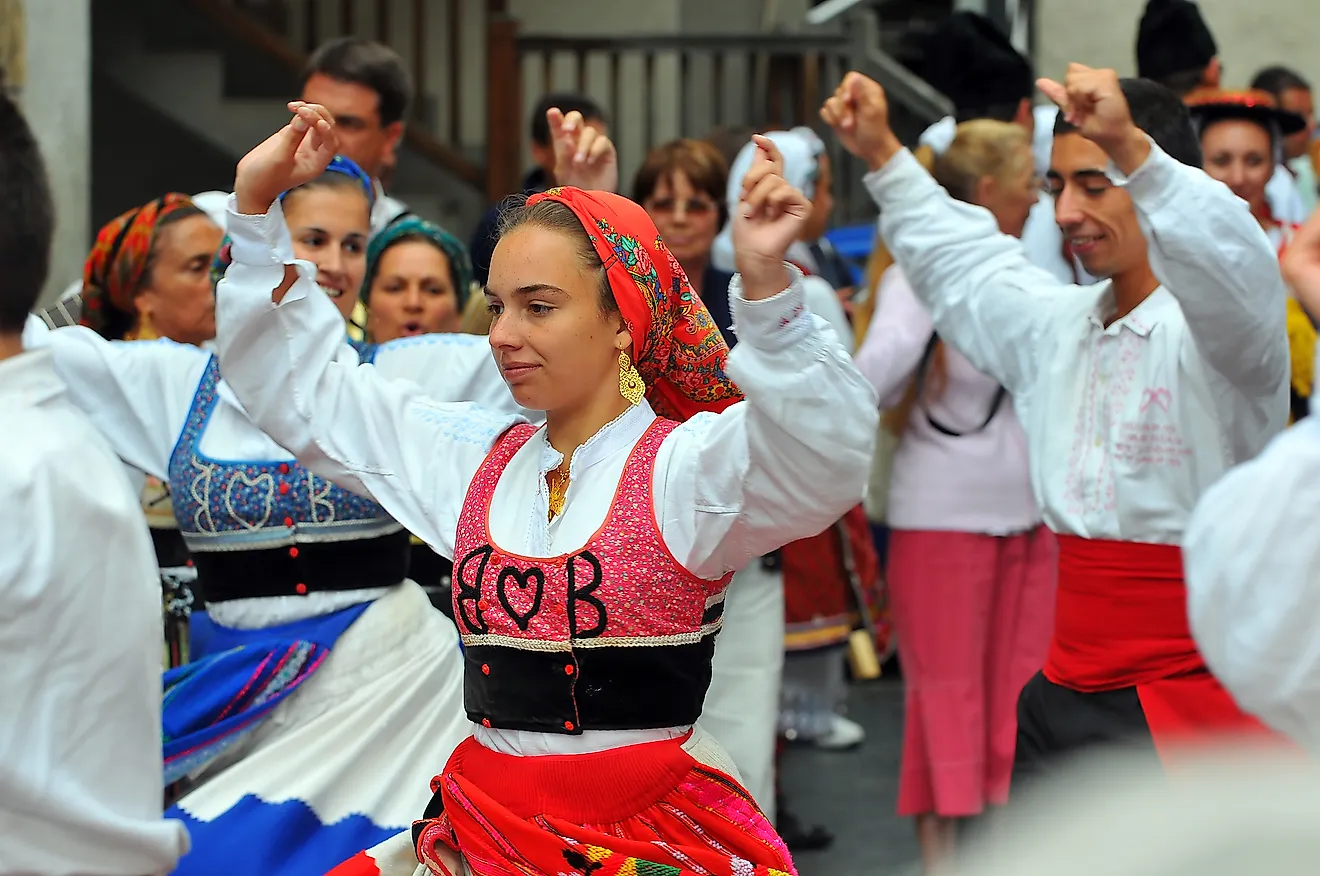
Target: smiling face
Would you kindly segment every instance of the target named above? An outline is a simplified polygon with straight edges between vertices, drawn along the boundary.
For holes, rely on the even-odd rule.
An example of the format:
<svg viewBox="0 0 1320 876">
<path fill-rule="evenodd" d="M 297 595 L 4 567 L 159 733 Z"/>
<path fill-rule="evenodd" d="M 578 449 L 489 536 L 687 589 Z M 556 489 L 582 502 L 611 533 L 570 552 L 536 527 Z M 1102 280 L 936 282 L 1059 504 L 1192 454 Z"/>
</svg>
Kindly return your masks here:
<svg viewBox="0 0 1320 876">
<path fill-rule="evenodd" d="M 617 310 L 608 314 L 601 301 L 602 268 L 590 265 L 581 247 L 586 243 L 585 235 L 529 223 L 515 227 L 501 237 L 492 255 L 490 275 L 485 293 L 493 318 L 489 339 L 496 361 L 517 403 L 529 409 L 564 415 L 587 409 L 607 410 L 619 407 L 618 362 L 620 350 L 629 349 L 632 341 Z"/>
<path fill-rule="evenodd" d="M 1243 119 L 1225 119 L 1208 125 L 1203 131 L 1201 138 L 1205 173 L 1225 184 L 1240 198 L 1247 202 L 1255 216 L 1259 217 L 1269 215 L 1265 193 L 1266 187 L 1275 170 L 1273 147 L 1269 131 L 1257 124 Z"/>
<path fill-rule="evenodd" d="M 180 343 L 197 345 L 214 338 L 216 332 L 214 295 L 209 274 L 211 262 L 224 237 L 221 229 L 205 215 L 191 215 L 185 218 L 162 225 L 153 240 L 149 267 L 143 283 L 133 300 L 141 319 L 148 320 L 158 336 Z"/>
<path fill-rule="evenodd" d="M 459 331 L 461 315 L 449 260 L 442 250 L 427 239 L 404 237 L 382 253 L 367 296 L 368 317 L 367 332 L 373 341 L 381 343 L 401 337 Z"/>
<path fill-rule="evenodd" d="M 317 283 L 333 301 L 347 320 L 352 314 L 365 275 L 367 243 L 370 231 L 369 202 L 357 183 L 345 177 L 345 183 L 313 185 L 290 192 L 283 203 L 286 221 L 292 236 L 294 255 L 317 266 Z"/>
<path fill-rule="evenodd" d="M 1114 185 L 1105 174 L 1109 158 L 1101 147 L 1077 133 L 1061 133 L 1054 138 L 1048 182 L 1055 204 L 1056 220 L 1075 255 L 1089 274 L 1099 278 L 1109 278 L 1143 266 L 1147 261 L 1147 245 L 1129 194 L 1122 188 Z"/>
</svg>

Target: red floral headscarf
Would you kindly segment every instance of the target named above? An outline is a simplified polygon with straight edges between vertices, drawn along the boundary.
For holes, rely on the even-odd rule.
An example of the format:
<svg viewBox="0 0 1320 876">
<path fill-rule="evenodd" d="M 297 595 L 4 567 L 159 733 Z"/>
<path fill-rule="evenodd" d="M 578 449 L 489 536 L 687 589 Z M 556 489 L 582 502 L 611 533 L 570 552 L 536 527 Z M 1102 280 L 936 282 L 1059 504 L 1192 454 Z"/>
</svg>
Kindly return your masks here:
<svg viewBox="0 0 1320 876">
<path fill-rule="evenodd" d="M 144 274 L 151 245 L 157 225 L 168 214 L 194 203 L 186 194 L 171 193 L 123 214 L 106 224 L 99 232 L 84 265 L 81 324 L 99 332 L 105 324 L 107 307 L 125 314 L 134 314 L 133 300 Z"/>
<path fill-rule="evenodd" d="M 633 337 L 635 364 L 647 388 L 647 400 L 660 416 L 682 421 L 701 411 L 720 411 L 743 398 L 741 392 L 724 372 L 729 349 L 699 296 L 693 290 L 684 271 L 659 236 L 656 226 L 642 207 L 619 195 L 598 191 L 588 192 L 572 187 L 560 187 L 530 197 L 528 206 L 547 199 L 566 205 L 582 223 L 607 271 L 607 278 L 622 315 Z"/>
</svg>

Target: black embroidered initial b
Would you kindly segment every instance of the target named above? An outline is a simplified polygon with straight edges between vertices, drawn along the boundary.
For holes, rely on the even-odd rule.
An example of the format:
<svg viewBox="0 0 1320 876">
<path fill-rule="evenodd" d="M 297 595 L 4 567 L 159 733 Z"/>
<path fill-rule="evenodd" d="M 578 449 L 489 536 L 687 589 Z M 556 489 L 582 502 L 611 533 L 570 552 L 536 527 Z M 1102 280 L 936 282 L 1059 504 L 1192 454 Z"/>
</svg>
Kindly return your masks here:
<svg viewBox="0 0 1320 876">
<path fill-rule="evenodd" d="M 480 590 L 486 566 L 493 552 L 493 546 L 486 545 L 474 550 L 462 559 L 455 569 L 453 577 L 454 593 L 454 600 L 458 616 L 467 632 L 485 634 L 489 631 L 483 616 L 480 603 Z M 468 567 L 473 562 L 477 563 L 475 573 L 469 576 Z"/>
<path fill-rule="evenodd" d="M 602 582 L 602 570 L 599 560 L 589 551 L 584 551 L 569 559 L 567 568 L 569 584 L 567 610 L 570 627 L 570 635 L 574 638 L 592 638 L 601 636 L 607 627 L 607 613 L 605 604 L 593 595 Z M 596 624 L 584 630 L 578 630 L 578 603 L 584 603 L 595 609 Z M 578 572 L 579 561 L 584 562 L 590 569 L 590 577 L 583 585 L 579 587 Z"/>
</svg>

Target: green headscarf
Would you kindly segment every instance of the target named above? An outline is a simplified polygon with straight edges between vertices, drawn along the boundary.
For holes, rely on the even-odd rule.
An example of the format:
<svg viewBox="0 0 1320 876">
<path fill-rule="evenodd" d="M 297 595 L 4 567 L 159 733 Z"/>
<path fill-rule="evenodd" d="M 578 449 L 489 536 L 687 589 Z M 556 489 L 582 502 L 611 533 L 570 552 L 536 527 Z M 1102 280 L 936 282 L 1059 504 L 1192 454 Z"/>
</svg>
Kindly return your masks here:
<svg viewBox="0 0 1320 876">
<path fill-rule="evenodd" d="M 463 312 L 468 300 L 474 280 L 474 273 L 467 249 L 456 237 L 435 224 L 414 216 L 409 216 L 398 221 L 382 230 L 371 238 L 367 252 L 366 269 L 360 295 L 361 300 L 366 303 L 383 254 L 393 245 L 406 239 L 423 239 L 432 243 L 446 255 L 457 299 L 459 313 Z"/>
</svg>

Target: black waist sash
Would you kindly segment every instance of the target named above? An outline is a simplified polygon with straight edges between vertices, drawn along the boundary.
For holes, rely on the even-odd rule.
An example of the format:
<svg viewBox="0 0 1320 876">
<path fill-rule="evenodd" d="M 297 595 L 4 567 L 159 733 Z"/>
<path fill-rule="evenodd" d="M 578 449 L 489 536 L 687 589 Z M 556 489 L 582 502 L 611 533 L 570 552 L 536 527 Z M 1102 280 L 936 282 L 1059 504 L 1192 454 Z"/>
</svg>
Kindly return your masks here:
<svg viewBox="0 0 1320 876">
<path fill-rule="evenodd" d="M 215 602 L 243 598 L 305 595 L 310 593 L 387 587 L 397 584 L 409 575 L 409 534 L 400 531 L 377 538 L 302 544 L 286 547 L 241 551 L 197 551 L 192 556 L 207 602 Z"/>
</svg>

